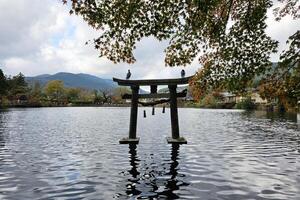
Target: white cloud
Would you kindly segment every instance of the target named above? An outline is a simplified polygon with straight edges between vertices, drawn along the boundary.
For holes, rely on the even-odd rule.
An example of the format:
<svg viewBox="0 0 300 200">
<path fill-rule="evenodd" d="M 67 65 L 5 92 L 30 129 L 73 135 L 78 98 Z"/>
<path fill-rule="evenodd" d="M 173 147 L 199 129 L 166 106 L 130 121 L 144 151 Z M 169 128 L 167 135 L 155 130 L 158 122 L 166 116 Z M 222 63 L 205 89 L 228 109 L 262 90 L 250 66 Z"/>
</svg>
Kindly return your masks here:
<svg viewBox="0 0 300 200">
<path fill-rule="evenodd" d="M 68 14 L 68 8 L 62 4 L 60 0 L 31 0 L 29 5 L 28 0 L 20 0 L 16 1 L 6 0 L 1 0 L 0 5 L 0 63 L 5 73 L 13 75 L 22 72 L 28 76 L 48 73 L 53 74 L 61 71 L 77 73 L 88 73 L 107 78 L 116 77 L 124 77 L 129 67 L 131 69 L 133 78 L 155 78 L 178 77 L 181 69 L 180 67 L 164 67 L 164 50 L 167 46 L 167 42 L 160 42 L 152 38 L 143 39 L 137 46 L 135 53 L 137 61 L 134 65 L 129 65 L 125 63 L 115 64 L 104 58 L 98 58 L 98 52 L 94 49 L 92 44 L 85 45 L 85 42 L 97 37 L 98 33 L 87 25 L 80 17 Z M 283 49 L 285 41 L 289 35 L 299 29 L 299 22 L 294 21 L 287 17 L 280 22 L 275 22 L 270 14 L 268 21 L 268 26 L 267 31 L 273 38 L 281 41 L 280 49 Z M 185 68 L 188 75 L 194 73 L 200 66 L 196 61 L 190 66 Z M 272 56 L 272 60 L 277 60 L 278 54 Z"/>
<path fill-rule="evenodd" d="M 289 36 L 290 36 L 298 30 L 300 29 L 300 22 L 299 20 L 295 20 L 290 16 L 286 16 L 279 21 L 275 21 L 275 19 L 274 15 L 272 11 L 274 9 L 272 9 L 268 11 L 268 17 L 266 22 L 267 24 L 266 33 L 274 39 L 278 41 L 279 41 L 278 52 L 279 53 L 273 54 L 271 56 L 271 60 L 275 62 L 279 61 L 279 56 L 281 52 L 287 48 L 286 41 L 287 41 Z"/>
</svg>

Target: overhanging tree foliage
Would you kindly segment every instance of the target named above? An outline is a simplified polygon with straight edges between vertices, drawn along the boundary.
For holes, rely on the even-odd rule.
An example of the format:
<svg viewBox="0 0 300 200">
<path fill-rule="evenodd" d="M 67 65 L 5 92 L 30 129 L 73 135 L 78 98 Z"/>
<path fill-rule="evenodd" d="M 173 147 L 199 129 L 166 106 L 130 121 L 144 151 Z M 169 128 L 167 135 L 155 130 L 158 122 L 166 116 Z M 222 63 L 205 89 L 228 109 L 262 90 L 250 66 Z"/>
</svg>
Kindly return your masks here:
<svg viewBox="0 0 300 200">
<path fill-rule="evenodd" d="M 267 74 L 261 82 L 259 87 L 261 95 L 265 98 L 270 100 L 274 99 L 278 99 L 282 105 L 286 108 L 290 108 L 296 106 L 298 101 L 300 100 L 300 33 L 299 29 L 296 33 L 291 36 L 287 42 L 288 44 L 288 49 L 281 54 L 280 58 L 281 60 L 272 72 Z"/>
<path fill-rule="evenodd" d="M 165 62 L 167 66 L 189 65 L 193 60 L 198 59 L 203 66 L 196 75 L 191 84 L 196 92 L 193 96 L 198 97 L 208 89 L 214 87 L 224 87 L 234 90 L 241 91 L 249 84 L 255 75 L 263 72 L 271 66 L 269 57 L 272 52 L 276 52 L 277 42 L 271 39 L 265 32 L 266 25 L 265 21 L 267 12 L 274 2 L 270 0 L 169 0 L 160 1 L 156 0 L 151 1 L 143 0 L 63 0 L 64 4 L 71 1 L 72 5 L 70 12 L 80 15 L 94 28 L 99 30 L 100 36 L 94 40 L 95 48 L 99 50 L 100 56 L 104 56 L 116 63 L 121 62 L 134 63 L 135 59 L 133 52 L 138 41 L 145 37 L 153 36 L 159 40 L 169 40 L 169 45 L 165 50 Z M 299 18 L 299 4 L 297 0 L 280 0 L 284 6 L 275 10 L 278 20 L 289 13 L 295 18 Z"/>
</svg>

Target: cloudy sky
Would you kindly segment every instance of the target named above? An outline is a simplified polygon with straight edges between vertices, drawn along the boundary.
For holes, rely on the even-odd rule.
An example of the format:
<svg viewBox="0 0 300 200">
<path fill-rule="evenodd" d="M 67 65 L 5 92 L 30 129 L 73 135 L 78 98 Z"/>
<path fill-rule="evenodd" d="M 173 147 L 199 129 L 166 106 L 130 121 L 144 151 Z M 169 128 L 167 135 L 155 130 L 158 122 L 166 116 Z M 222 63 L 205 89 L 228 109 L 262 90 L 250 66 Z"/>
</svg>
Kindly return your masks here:
<svg viewBox="0 0 300 200">
<path fill-rule="evenodd" d="M 106 78 L 117 77 L 123 77 L 126 73 L 129 67 L 133 74 L 133 78 L 153 78 L 174 77 L 179 76 L 181 67 L 170 68 L 164 66 L 164 56 L 163 52 L 168 43 L 166 42 L 159 42 L 152 38 L 148 38 L 141 41 L 138 45 L 135 54 L 137 61 L 134 65 L 130 65 L 122 63 L 116 65 L 104 58 L 99 58 L 97 52 L 92 45 L 85 45 L 85 42 L 96 37 L 98 33 L 90 28 L 80 17 L 68 14 L 68 8 L 60 2 L 62 0 L 0 0 L 0 66 L 5 74 L 12 75 L 22 72 L 27 76 L 32 76 L 42 74 L 53 74 L 58 72 L 87 73 Z M 293 20 L 289 17 L 285 17 L 281 22 L 275 22 L 271 13 L 269 13 L 267 33 L 273 38 L 280 41 L 280 51 L 285 47 L 285 42 L 289 35 L 300 29 L 300 25 L 299 21 Z M 186 68 L 187 75 L 194 73 L 200 66 L 195 62 Z M 278 61 L 278 53 L 271 56 L 273 61 Z"/>
</svg>

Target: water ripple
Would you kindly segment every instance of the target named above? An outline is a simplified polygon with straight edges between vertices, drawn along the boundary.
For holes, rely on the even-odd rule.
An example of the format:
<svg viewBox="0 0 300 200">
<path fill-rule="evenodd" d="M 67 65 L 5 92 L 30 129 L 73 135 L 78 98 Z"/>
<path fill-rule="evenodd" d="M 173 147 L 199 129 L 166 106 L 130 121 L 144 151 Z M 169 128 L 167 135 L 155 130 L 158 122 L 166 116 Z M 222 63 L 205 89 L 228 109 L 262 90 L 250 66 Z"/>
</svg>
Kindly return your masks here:
<svg viewBox="0 0 300 200">
<path fill-rule="evenodd" d="M 188 141 L 188 145 L 166 145 L 165 137 L 171 135 L 170 116 L 157 111 L 155 116 L 150 115 L 145 118 L 139 115 L 138 122 L 138 134 L 141 138 L 140 145 L 119 145 L 117 140 L 127 135 L 129 123 L 129 108 L 41 108 L 39 109 L 12 109 L 0 112 L 0 199 L 160 199 L 259 199 L 263 200 L 272 199 L 300 199 L 300 176 L 299 172 L 300 132 L 294 115 L 278 115 L 260 112 L 254 112 L 250 113 L 232 110 L 179 109 L 180 129 Z M 146 108 L 147 113 L 151 113 L 150 108 Z"/>
</svg>

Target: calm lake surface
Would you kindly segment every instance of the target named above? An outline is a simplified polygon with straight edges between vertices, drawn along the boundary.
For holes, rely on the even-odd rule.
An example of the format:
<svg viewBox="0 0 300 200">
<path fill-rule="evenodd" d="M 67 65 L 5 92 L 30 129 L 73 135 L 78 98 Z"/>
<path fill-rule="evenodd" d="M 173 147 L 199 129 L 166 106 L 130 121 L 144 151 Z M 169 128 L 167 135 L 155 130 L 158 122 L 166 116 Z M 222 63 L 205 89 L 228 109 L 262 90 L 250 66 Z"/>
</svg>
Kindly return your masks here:
<svg viewBox="0 0 300 200">
<path fill-rule="evenodd" d="M 127 136 L 128 132 L 130 108 L 76 108 L 50 108 L 12 109 L 0 111 L 0 199 L 140 199 L 229 199 L 277 199 L 300 200 L 300 124 L 297 120 L 296 115 L 286 115 L 280 116 L 263 112 L 255 112 L 249 113 L 241 111 L 227 110 L 179 109 L 180 132 L 188 141 L 188 145 L 174 146 L 167 144 L 165 137 L 171 134 L 169 110 L 163 115 L 160 108 L 156 108 L 156 116 L 151 116 L 151 109 L 147 108 L 147 118 L 143 118 L 142 113 L 143 108 L 139 109 L 138 127 L 137 134 L 141 138 L 138 146 L 118 145 L 119 138 Z"/>
</svg>

